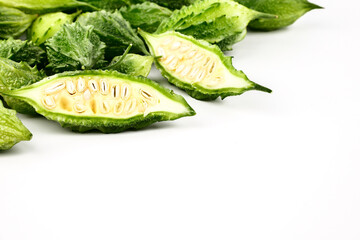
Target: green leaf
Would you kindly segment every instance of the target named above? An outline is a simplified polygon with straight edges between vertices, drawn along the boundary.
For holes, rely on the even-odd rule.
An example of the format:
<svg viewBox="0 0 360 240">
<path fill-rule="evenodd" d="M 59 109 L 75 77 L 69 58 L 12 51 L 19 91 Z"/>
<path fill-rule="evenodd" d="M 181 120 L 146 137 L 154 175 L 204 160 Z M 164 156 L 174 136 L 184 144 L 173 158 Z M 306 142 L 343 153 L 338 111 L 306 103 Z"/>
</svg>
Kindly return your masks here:
<svg viewBox="0 0 360 240">
<path fill-rule="evenodd" d="M 129 7 L 125 7 L 120 9 L 123 16 L 131 25 L 134 29 L 140 28 L 145 31 L 150 33 L 155 32 L 158 27 L 164 20 L 169 18 L 172 13 L 172 11 L 164 7 L 162 7 L 154 3 L 149 2 L 145 2 L 141 4 L 132 5 Z"/>
<path fill-rule="evenodd" d="M 128 6 L 131 4 L 130 1 L 131 0 L 79 0 L 79 1 L 88 3 L 95 7 L 99 9 L 110 10 L 115 10 L 120 8 L 124 6 Z"/>
<path fill-rule="evenodd" d="M 17 117 L 16 115 L 16 111 L 8 109 L 6 109 L 3 105 L 1 101 L 0 102 L 0 151 L 8 150 L 21 141 L 30 141 L 32 137 L 32 136 L 31 132 L 27 129 Z"/>
<path fill-rule="evenodd" d="M 131 44 L 133 45 L 132 52 L 136 53 L 140 53 L 149 54 L 143 42 L 131 27 L 129 23 L 124 19 L 119 11 L 116 11 L 112 13 L 103 10 L 95 12 L 82 14 L 77 20 L 82 26 L 93 26 L 94 31 L 107 46 L 106 53 L 106 59 L 110 59 L 123 53 L 127 47 Z"/>
<path fill-rule="evenodd" d="M 77 12 L 73 14 L 67 14 L 60 12 L 56 12 L 58 13 L 51 13 L 43 15 L 37 18 L 30 29 L 29 34 L 31 38 L 31 39 L 35 44 L 39 45 L 43 43 L 48 39 L 56 34 L 61 28 L 65 23 L 72 23 L 75 17 L 79 15 L 80 13 L 81 12 Z"/>
<path fill-rule="evenodd" d="M 11 39 L 0 41 L 0 57 L 3 58 L 7 58 L 17 62 L 25 62 L 32 66 L 42 63 L 46 56 L 46 54 L 44 50 L 36 45 L 29 41 L 16 40 L 9 38 Z"/>
<path fill-rule="evenodd" d="M 31 24 L 36 17 L 36 15 L 32 15 L 26 14 L 23 12 L 17 9 L 0 6 L 0 38 L 7 38 L 16 37 L 20 35 L 26 31 L 26 30 Z"/>
<path fill-rule="evenodd" d="M 30 85 L 44 78 L 45 76 L 43 72 L 39 72 L 36 67 L 31 68 L 27 63 L 23 62 L 18 63 L 8 59 L 0 58 L 0 93 L 6 91 L 16 89 Z M 36 113 L 32 107 L 26 103 L 20 100 L 5 96 L 3 96 L 8 106 L 20 113 L 35 115 Z"/>
<path fill-rule="evenodd" d="M 279 17 L 276 19 L 260 19 L 252 21 L 249 25 L 250 28 L 258 30 L 269 31 L 274 30 L 288 26 L 292 24 L 302 16 L 309 11 L 316 9 L 321 9 L 322 7 L 309 2 L 306 0 L 235 0 L 238 2 L 252 9 L 259 11 L 277 15 Z"/>
<path fill-rule="evenodd" d="M 15 8 L 19 9 L 27 13 L 34 13 L 39 14 L 53 12 L 58 12 L 64 10 L 75 9 L 79 8 L 90 9 L 96 9 L 96 8 L 87 3 L 82 2 L 74 0 L 0 0 L 0 6 Z"/>
<path fill-rule="evenodd" d="M 142 3 L 147 1 L 155 3 L 161 6 L 163 6 L 167 8 L 172 10 L 176 9 L 180 9 L 181 7 L 189 5 L 193 3 L 195 1 L 193 0 L 132 0 L 133 3 Z"/>
<path fill-rule="evenodd" d="M 51 38 L 45 42 L 48 58 L 50 64 L 46 67 L 56 73 L 66 71 L 91 69 L 104 59 L 104 53 L 106 45 L 102 42 L 95 32 L 93 26 L 83 26 L 78 23 L 71 24 L 66 24 Z"/>
<path fill-rule="evenodd" d="M 259 18 L 275 18 L 276 16 L 251 10 L 231 0 L 200 0 L 191 5 L 175 11 L 168 20 L 163 22 L 155 33 L 163 33 L 169 31 L 177 31 L 181 33 L 195 37 L 197 39 L 202 39 L 214 44 L 218 44 L 226 49 L 232 48 L 229 45 L 241 40 L 246 35 L 246 27 L 251 20 Z M 226 43 L 221 43 L 222 41 L 226 41 Z M 230 37 L 232 41 L 228 41 Z"/>
</svg>

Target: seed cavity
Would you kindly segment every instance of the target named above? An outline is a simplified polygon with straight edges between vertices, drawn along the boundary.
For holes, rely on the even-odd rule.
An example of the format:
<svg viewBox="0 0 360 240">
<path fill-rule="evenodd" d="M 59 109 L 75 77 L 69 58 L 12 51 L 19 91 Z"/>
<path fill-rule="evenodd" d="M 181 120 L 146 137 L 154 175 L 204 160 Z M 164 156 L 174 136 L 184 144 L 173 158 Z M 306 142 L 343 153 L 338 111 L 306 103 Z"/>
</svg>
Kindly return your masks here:
<svg viewBox="0 0 360 240">
<path fill-rule="evenodd" d="M 195 50 L 190 51 L 188 54 L 187 54 L 185 58 L 190 59 L 194 57 L 197 53 L 199 51 Z"/>
<path fill-rule="evenodd" d="M 213 62 L 209 70 L 210 75 L 211 74 L 215 68 L 216 66 L 216 62 Z"/>
<path fill-rule="evenodd" d="M 109 113 L 111 109 L 111 106 L 109 102 L 107 101 L 103 101 L 100 105 L 100 111 L 105 114 Z"/>
<path fill-rule="evenodd" d="M 191 47 L 188 45 L 185 45 L 181 46 L 181 48 L 179 50 L 180 53 L 185 53 L 190 50 Z"/>
<path fill-rule="evenodd" d="M 46 108 L 50 110 L 55 108 L 56 106 L 56 104 L 54 98 L 51 96 L 45 96 L 42 101 L 43 104 Z"/>
<path fill-rule="evenodd" d="M 173 61 L 169 63 L 168 68 L 173 71 L 174 70 L 175 70 L 178 64 L 179 60 L 176 58 L 175 57 Z"/>
<path fill-rule="evenodd" d="M 141 89 L 140 90 L 140 95 L 147 100 L 151 101 L 153 98 L 153 96 L 149 93 Z"/>
<path fill-rule="evenodd" d="M 90 80 L 88 83 L 88 85 L 89 89 L 93 92 L 97 92 L 99 88 L 97 81 L 93 80 Z"/>
<path fill-rule="evenodd" d="M 88 88 L 84 93 L 83 96 L 84 100 L 87 101 L 91 99 L 91 95 L 92 96 L 90 91 L 89 90 Z"/>
<path fill-rule="evenodd" d="M 171 50 L 176 50 L 181 46 L 181 42 L 177 41 L 173 43 L 171 47 Z"/>
<path fill-rule="evenodd" d="M 65 83 L 63 82 L 58 82 L 60 83 L 56 83 L 50 87 L 45 90 L 45 94 L 51 94 L 56 93 L 60 91 L 65 88 Z"/>
<path fill-rule="evenodd" d="M 191 73 L 188 75 L 190 78 L 194 78 L 199 71 L 199 68 L 194 68 L 196 69 L 193 69 Z"/>
<path fill-rule="evenodd" d="M 130 94 L 130 87 L 126 84 L 124 84 L 121 89 L 121 98 L 125 100 L 127 100 L 129 98 Z"/>
<path fill-rule="evenodd" d="M 180 66 L 176 68 L 175 72 L 178 73 L 182 72 L 185 68 L 185 64 L 181 64 Z"/>
<path fill-rule="evenodd" d="M 170 55 L 169 57 L 164 60 L 164 64 L 166 64 L 167 65 L 175 59 L 175 56 L 174 55 Z"/>
<path fill-rule="evenodd" d="M 124 102 L 120 101 L 116 103 L 114 107 L 114 113 L 117 115 L 123 114 L 122 113 L 124 109 Z"/>
<path fill-rule="evenodd" d="M 76 88 L 74 82 L 69 80 L 70 81 L 66 81 L 66 89 L 69 94 L 72 95 L 76 94 Z"/>
<path fill-rule="evenodd" d="M 186 66 L 186 67 L 182 73 L 181 72 L 181 76 L 183 76 L 183 77 L 188 75 L 189 73 L 192 69 L 192 67 L 190 66 Z"/>
<path fill-rule="evenodd" d="M 101 80 L 100 85 L 100 93 L 104 95 L 107 95 L 109 92 L 109 87 L 107 82 L 103 80 Z"/>
<path fill-rule="evenodd" d="M 90 107 L 93 113 L 96 114 L 97 112 L 97 104 L 95 99 L 92 99 L 90 102 Z"/>
<path fill-rule="evenodd" d="M 137 101 L 135 99 L 131 99 L 131 100 L 126 102 L 125 108 L 125 112 L 128 114 L 132 113 L 135 109 L 137 104 Z"/>
<path fill-rule="evenodd" d="M 66 97 L 62 97 L 60 100 L 60 107 L 64 110 L 70 111 L 72 110 L 70 102 Z"/>
<path fill-rule="evenodd" d="M 73 107 L 75 112 L 80 113 L 84 113 L 86 110 L 86 105 L 83 104 L 79 102 L 76 102 Z"/>
<path fill-rule="evenodd" d="M 120 87 L 118 85 L 114 85 L 113 87 L 112 85 L 111 92 L 111 96 L 114 98 L 118 98 L 120 94 Z"/>
<path fill-rule="evenodd" d="M 83 78 L 79 78 L 77 84 L 77 89 L 79 93 L 80 91 L 80 93 L 84 91 L 85 89 L 85 80 Z"/>
</svg>

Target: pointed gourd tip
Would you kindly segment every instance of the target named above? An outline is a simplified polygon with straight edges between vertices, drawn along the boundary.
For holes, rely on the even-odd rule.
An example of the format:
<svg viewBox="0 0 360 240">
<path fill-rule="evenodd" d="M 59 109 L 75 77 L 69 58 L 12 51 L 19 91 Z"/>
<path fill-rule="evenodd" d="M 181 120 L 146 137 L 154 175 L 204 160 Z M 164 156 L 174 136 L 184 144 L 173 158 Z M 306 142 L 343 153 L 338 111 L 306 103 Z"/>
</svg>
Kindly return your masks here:
<svg viewBox="0 0 360 240">
<path fill-rule="evenodd" d="M 263 91 L 263 92 L 272 93 L 272 90 L 268 88 L 258 84 L 255 84 L 254 86 L 254 90 Z"/>
</svg>

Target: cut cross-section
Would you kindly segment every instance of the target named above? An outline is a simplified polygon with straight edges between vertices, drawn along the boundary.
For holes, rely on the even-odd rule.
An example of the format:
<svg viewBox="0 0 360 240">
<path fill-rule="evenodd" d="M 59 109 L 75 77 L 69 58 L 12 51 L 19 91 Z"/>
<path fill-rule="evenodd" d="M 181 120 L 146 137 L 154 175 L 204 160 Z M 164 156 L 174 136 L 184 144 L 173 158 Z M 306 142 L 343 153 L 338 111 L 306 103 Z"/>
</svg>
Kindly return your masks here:
<svg viewBox="0 0 360 240">
<path fill-rule="evenodd" d="M 192 37 L 175 32 L 168 32 L 161 34 L 150 34 L 140 31 L 147 43 L 153 55 L 157 57 L 157 65 L 163 74 L 170 82 L 189 93 L 194 98 L 205 100 L 213 100 L 220 96 L 224 98 L 228 96 L 241 94 L 246 91 L 251 90 L 258 90 L 268 92 L 272 91 L 249 80 L 245 74 L 241 71 L 236 70 L 232 65 L 231 58 L 225 56 L 216 45 L 211 45 L 204 41 L 196 40 Z"/>
</svg>

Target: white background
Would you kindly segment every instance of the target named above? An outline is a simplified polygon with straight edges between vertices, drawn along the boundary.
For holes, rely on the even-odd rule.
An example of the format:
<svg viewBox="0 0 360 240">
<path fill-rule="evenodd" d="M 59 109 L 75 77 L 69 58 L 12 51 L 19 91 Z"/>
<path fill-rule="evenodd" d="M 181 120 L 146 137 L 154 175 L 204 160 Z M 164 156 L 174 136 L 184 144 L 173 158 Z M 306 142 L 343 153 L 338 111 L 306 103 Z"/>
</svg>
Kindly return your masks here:
<svg viewBox="0 0 360 240">
<path fill-rule="evenodd" d="M 10 151 L 0 155 L 0 240 L 77 240 L 81 239 L 168 240 L 323 240 L 360 240 L 360 83 L 359 72 L 360 38 L 359 29 L 360 3 L 355 0 L 315 1 L 326 8 L 308 13 L 290 28 L 274 32 L 264 33 L 252 32 L 228 54 L 235 56 L 234 65 L 245 72 L 254 81 L 274 89 L 272 94 L 252 91 L 242 95 L 212 102 L 203 102 L 190 98 L 180 91 L 197 112 L 196 116 L 175 121 L 159 123 L 142 131 L 131 131 L 107 136 L 99 133 L 75 134 L 45 119 L 20 116 L 24 123 L 34 134 L 33 141 L 19 144 Z M 155 70 L 151 77 L 166 86 L 171 87 Z"/>
</svg>

